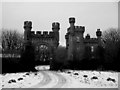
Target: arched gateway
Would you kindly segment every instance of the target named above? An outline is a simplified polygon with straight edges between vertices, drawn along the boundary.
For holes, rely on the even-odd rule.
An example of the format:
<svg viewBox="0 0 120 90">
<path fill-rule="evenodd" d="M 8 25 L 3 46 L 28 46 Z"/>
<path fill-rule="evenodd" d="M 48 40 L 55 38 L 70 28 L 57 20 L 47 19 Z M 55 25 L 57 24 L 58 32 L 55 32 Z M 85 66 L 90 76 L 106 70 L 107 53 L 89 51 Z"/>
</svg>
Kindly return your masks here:
<svg viewBox="0 0 120 90">
<path fill-rule="evenodd" d="M 32 22 L 30 21 L 25 21 L 24 24 L 24 38 L 25 46 L 27 46 L 30 42 L 34 49 L 35 59 L 35 61 L 43 61 L 43 62 L 48 60 L 53 59 L 54 50 L 58 47 L 59 43 L 59 34 L 60 24 L 57 22 L 52 23 L 52 31 L 48 32 L 49 31 L 42 31 L 44 32 L 39 31 L 35 31 L 37 32 L 30 30 L 32 29 Z"/>
</svg>

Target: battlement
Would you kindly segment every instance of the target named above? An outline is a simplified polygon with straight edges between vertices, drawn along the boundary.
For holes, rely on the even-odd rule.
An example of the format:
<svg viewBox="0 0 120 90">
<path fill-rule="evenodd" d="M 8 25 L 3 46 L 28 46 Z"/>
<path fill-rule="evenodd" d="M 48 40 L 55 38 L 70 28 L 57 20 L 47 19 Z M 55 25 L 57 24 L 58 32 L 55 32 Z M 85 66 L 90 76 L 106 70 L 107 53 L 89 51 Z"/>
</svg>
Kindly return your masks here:
<svg viewBox="0 0 120 90">
<path fill-rule="evenodd" d="M 37 36 L 38 35 L 41 35 L 42 32 L 40 31 L 36 31 Z"/>
<path fill-rule="evenodd" d="M 31 31 L 31 35 L 35 35 L 35 31 Z"/>
<path fill-rule="evenodd" d="M 96 38 L 88 38 L 90 39 L 86 38 L 84 39 L 84 43 L 98 43 L 98 39 Z"/>
<path fill-rule="evenodd" d="M 31 30 L 32 28 L 32 22 L 30 21 L 25 21 L 24 24 L 24 41 L 25 45 L 29 45 L 30 44 L 36 46 L 34 48 L 38 47 L 39 46 L 43 44 L 47 44 L 46 43 L 48 44 L 48 48 L 51 48 L 47 51 L 55 49 L 56 48 L 58 47 L 59 43 L 59 34 L 60 24 L 57 22 L 52 23 L 52 30 L 50 31 L 38 31 L 40 30 L 36 31 Z M 36 51 L 37 49 L 37 54 L 39 50 L 40 51 L 41 51 L 40 48 L 38 48 L 34 50 Z M 39 57 L 35 57 L 35 60 L 39 59 L 37 58 Z M 51 53 L 50 54 L 53 52 L 52 50 Z M 25 48 L 26 50 L 26 47 Z"/>
<path fill-rule="evenodd" d="M 79 32 L 83 32 L 84 34 L 85 28 L 84 26 L 75 26 L 75 31 Z"/>
<path fill-rule="evenodd" d="M 47 36 L 48 34 L 49 36 L 48 32 L 49 31 L 45 31 L 44 30 L 43 35 Z"/>
<path fill-rule="evenodd" d="M 44 32 L 38 31 L 37 30 L 35 34 L 35 31 L 31 31 L 31 36 L 33 37 L 44 38 L 42 37 L 50 38 L 54 37 L 54 32 L 53 31 L 47 32 L 49 31 L 42 31 Z"/>
</svg>

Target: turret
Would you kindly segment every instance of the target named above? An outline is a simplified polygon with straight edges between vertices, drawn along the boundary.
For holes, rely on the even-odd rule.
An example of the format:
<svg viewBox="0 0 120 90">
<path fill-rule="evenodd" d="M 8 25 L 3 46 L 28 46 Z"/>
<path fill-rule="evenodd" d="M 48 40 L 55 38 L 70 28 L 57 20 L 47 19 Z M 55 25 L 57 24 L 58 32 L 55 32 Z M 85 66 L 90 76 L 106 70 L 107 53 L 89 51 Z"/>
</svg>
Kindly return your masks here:
<svg viewBox="0 0 120 90">
<path fill-rule="evenodd" d="M 53 24 L 52 22 L 52 29 L 54 33 L 55 37 L 56 41 L 57 39 L 58 45 L 59 43 L 59 34 L 60 24 L 58 22 L 54 22 Z"/>
<path fill-rule="evenodd" d="M 32 26 L 32 22 L 30 21 L 25 21 L 24 24 L 24 38 L 25 42 L 29 41 L 30 39 L 31 32 Z"/>
<path fill-rule="evenodd" d="M 30 21 L 25 21 L 24 24 L 24 29 L 27 30 L 31 30 L 32 28 L 32 22 Z"/>
<path fill-rule="evenodd" d="M 100 29 L 97 29 L 96 34 L 98 40 L 98 44 L 101 45 L 101 41 L 102 31 L 101 33 Z"/>
<path fill-rule="evenodd" d="M 84 42 L 84 38 L 83 33 L 84 35 L 85 27 L 83 26 L 75 26 L 74 33 L 75 38 L 76 36 L 76 41 L 82 44 Z"/>
<path fill-rule="evenodd" d="M 60 24 L 58 22 L 54 22 L 53 24 L 52 22 L 52 28 L 53 32 L 58 32 L 60 28 Z"/>
<path fill-rule="evenodd" d="M 103 33 L 99 30 L 101 29 L 97 29 L 96 34 L 97 38 L 101 38 L 102 34 Z"/>
<path fill-rule="evenodd" d="M 75 21 L 75 19 L 76 18 L 73 17 L 69 18 L 70 27 L 72 25 L 74 25 Z"/>
<path fill-rule="evenodd" d="M 72 18 L 69 18 L 70 28 L 70 33 L 72 33 L 73 35 L 75 27 L 74 25 L 75 23 L 75 18 L 74 17 L 70 17 Z"/>
<path fill-rule="evenodd" d="M 88 33 L 85 38 L 88 39 L 90 39 L 90 35 Z"/>
</svg>

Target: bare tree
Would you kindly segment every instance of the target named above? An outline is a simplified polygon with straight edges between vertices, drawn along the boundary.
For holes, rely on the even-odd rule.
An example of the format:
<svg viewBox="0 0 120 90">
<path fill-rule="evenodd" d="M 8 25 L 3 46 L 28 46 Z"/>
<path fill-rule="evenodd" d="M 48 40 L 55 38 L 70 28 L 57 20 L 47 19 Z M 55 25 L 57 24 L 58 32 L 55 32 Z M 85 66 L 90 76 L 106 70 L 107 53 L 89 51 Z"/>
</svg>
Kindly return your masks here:
<svg viewBox="0 0 120 90">
<path fill-rule="evenodd" d="M 8 50 L 18 50 L 22 48 L 23 44 L 23 35 L 18 32 L 15 30 L 10 30 L 2 29 L 1 32 L 1 36 L 0 40 L 2 45 L 2 49 L 3 51 Z"/>
<path fill-rule="evenodd" d="M 120 54 L 119 56 L 120 52 L 120 30 L 119 29 L 111 28 L 103 32 L 103 38 L 102 36 L 103 41 L 103 45 L 105 49 L 105 62 L 113 64 L 116 64 L 114 65 L 112 66 L 116 66 L 116 68 L 119 62 L 118 61 L 120 58 Z"/>
</svg>

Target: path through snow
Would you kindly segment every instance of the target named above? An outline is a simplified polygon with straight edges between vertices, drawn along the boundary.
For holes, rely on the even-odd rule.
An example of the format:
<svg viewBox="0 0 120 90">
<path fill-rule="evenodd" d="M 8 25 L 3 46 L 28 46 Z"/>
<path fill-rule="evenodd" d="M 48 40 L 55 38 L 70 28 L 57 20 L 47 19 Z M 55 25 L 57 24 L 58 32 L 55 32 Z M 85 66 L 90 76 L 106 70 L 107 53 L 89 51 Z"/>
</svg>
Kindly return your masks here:
<svg viewBox="0 0 120 90">
<path fill-rule="evenodd" d="M 36 68 L 40 71 L 36 72 L 32 72 L 18 73 L 14 73 L 10 74 L 0 75 L 0 79 L 2 79 L 2 82 L 0 83 L 2 86 L 2 88 L 118 88 L 118 73 L 116 72 L 106 72 L 90 71 L 81 71 L 67 70 L 63 72 L 57 71 L 51 71 L 47 70 L 50 68 L 47 66 L 43 66 L 45 67 L 38 67 Z M 44 70 L 39 70 L 41 69 L 46 69 Z"/>
</svg>

